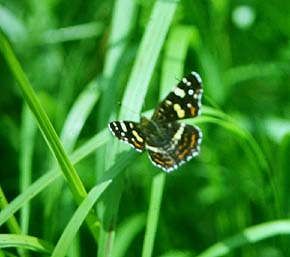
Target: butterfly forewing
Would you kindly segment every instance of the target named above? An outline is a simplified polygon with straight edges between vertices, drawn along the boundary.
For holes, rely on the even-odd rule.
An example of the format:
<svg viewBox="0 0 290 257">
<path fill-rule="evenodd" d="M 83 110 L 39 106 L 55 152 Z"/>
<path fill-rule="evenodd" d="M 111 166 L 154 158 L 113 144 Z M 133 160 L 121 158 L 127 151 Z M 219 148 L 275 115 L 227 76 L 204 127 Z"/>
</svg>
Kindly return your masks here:
<svg viewBox="0 0 290 257">
<path fill-rule="evenodd" d="M 139 124 L 134 122 L 128 121 L 115 121 L 109 123 L 109 127 L 112 133 L 120 140 L 127 143 L 132 147 L 138 151 L 143 151 L 145 146 L 145 140 L 142 132 L 139 127 Z"/>
<path fill-rule="evenodd" d="M 156 109 L 151 119 L 155 121 L 167 122 L 194 117 L 200 114 L 201 101 L 202 95 L 202 81 L 200 77 L 196 72 L 193 72 L 183 78 L 178 84 L 159 105 Z"/>
</svg>

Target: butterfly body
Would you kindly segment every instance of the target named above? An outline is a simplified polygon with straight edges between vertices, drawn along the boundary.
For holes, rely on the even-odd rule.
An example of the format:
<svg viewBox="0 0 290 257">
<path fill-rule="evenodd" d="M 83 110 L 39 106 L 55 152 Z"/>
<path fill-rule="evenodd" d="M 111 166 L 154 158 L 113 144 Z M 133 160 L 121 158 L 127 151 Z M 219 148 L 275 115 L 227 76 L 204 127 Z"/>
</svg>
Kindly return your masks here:
<svg viewBox="0 0 290 257">
<path fill-rule="evenodd" d="M 141 131 L 143 132 L 145 140 L 145 146 L 150 145 L 158 147 L 166 147 L 166 145 L 170 142 L 171 138 L 171 134 L 173 133 L 172 128 L 172 127 L 174 123 L 171 123 L 157 122 L 153 120 L 150 120 L 144 117 L 142 117 L 139 126 Z"/>
<path fill-rule="evenodd" d="M 179 166 L 188 161 L 199 153 L 202 134 L 198 127 L 182 123 L 176 121 L 187 118 L 194 117 L 200 114 L 201 98 L 202 94 L 201 79 L 197 73 L 193 72 L 183 78 L 174 90 L 171 91 L 167 97 L 163 100 L 155 111 L 151 119 L 142 117 L 139 123 L 128 121 L 116 121 L 108 123 L 111 131 L 118 139 L 131 145 L 136 150 L 141 152 L 146 150 L 153 164 L 168 172 L 175 170 Z"/>
</svg>

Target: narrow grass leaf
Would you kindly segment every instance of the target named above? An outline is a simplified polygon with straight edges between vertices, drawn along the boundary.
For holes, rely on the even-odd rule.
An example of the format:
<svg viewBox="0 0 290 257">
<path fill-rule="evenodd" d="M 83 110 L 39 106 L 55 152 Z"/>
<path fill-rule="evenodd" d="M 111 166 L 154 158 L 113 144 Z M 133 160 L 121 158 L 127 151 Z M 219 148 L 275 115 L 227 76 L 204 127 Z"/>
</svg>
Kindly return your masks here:
<svg viewBox="0 0 290 257">
<path fill-rule="evenodd" d="M 122 105 L 127 107 L 128 109 L 135 110 L 136 114 L 134 118 L 127 113 L 125 108 L 121 109 L 119 117 L 123 119 L 139 119 L 139 114 L 141 110 L 143 101 L 146 94 L 149 83 L 160 52 L 170 25 L 176 8 L 177 2 L 157 1 L 154 6 L 147 26 L 139 48 L 138 52 L 122 101 Z M 105 256 L 111 256 L 115 230 L 110 230 L 110 233 L 103 236 L 102 244 L 99 249 L 99 253 L 100 257 Z M 116 206 L 119 204 L 120 194 L 122 190 L 120 181 L 116 180 L 116 186 L 110 189 L 112 192 L 106 200 L 107 203 Z M 106 214 L 106 223 L 109 224 L 114 220 L 114 215 L 116 215 L 117 207 L 113 212 L 109 206 L 107 209 L 109 213 Z M 118 152 L 117 148 L 113 151 L 113 157 Z"/>
<path fill-rule="evenodd" d="M 150 202 L 148 213 L 146 228 L 144 241 L 142 251 L 142 257 L 148 257 L 152 256 L 154 245 L 155 238 L 157 227 L 159 216 L 160 209 L 165 182 L 166 178 L 166 174 L 164 173 L 160 173 L 154 177 L 151 189 Z"/>
<path fill-rule="evenodd" d="M 188 251 L 183 251 L 173 250 L 168 252 L 164 254 L 163 254 L 160 256 L 158 257 L 194 257 L 195 255 Z"/>
<path fill-rule="evenodd" d="M 86 194 L 85 189 L 74 168 L 65 152 L 55 131 L 48 117 L 39 102 L 36 95 L 13 52 L 8 42 L 7 42 L 2 33 L 0 35 L 0 48 L 14 76 L 18 83 L 23 94 L 24 98 L 36 119 L 41 130 L 52 152 L 55 156 L 66 178 L 74 196 L 79 203 Z"/>
<path fill-rule="evenodd" d="M 0 248 L 6 248 L 11 247 L 22 248 L 31 250 L 42 253 L 48 253 L 48 254 L 52 252 L 53 248 L 52 244 L 36 237 L 24 235 L 10 234 L 0 234 Z"/>
<path fill-rule="evenodd" d="M 8 34 L 9 39 L 14 42 L 17 42 L 26 40 L 27 36 L 27 30 L 24 23 L 7 8 L 5 8 L 1 3 L 0 10 L 0 28 L 4 31 L 7 36 Z"/>
<path fill-rule="evenodd" d="M 32 170 L 33 154 L 35 140 L 36 130 L 36 125 L 32 115 L 26 104 L 24 106 L 22 116 L 22 122 L 21 137 L 19 162 L 20 164 L 20 186 L 21 192 L 24 192 L 31 183 Z M 28 202 L 22 208 L 20 217 L 21 223 L 22 233 L 27 234 L 29 226 L 30 214 L 30 206 Z"/>
<path fill-rule="evenodd" d="M 16 219 L 13 215 L 15 213 L 11 213 L 13 214 L 6 215 L 5 219 L 2 223 L 2 224 L 6 221 L 7 221 L 7 225 L 10 232 L 17 234 L 21 234 L 21 229 Z M 2 189 L 1 184 L 0 187 L 0 210 L 1 208 L 0 216 L 2 215 L 3 211 L 4 210 L 8 209 L 10 205 L 9 205 L 5 195 Z M 0 224 L 1 226 L 1 222 Z"/>
<path fill-rule="evenodd" d="M 117 257 L 125 257 L 128 250 L 130 246 L 135 238 L 140 232 L 144 227 L 145 222 L 145 218 L 144 214 L 139 214 L 129 218 L 119 226 L 116 236 L 116 238 L 113 251 L 112 256 Z"/>
<path fill-rule="evenodd" d="M 0 33 L 0 48 L 23 94 L 23 97 L 27 103 L 33 114 L 38 123 L 39 127 L 45 138 L 51 151 L 55 157 L 67 181 L 67 183 L 77 203 L 80 203 L 87 194 L 85 188 L 74 167 L 64 149 L 46 113 L 40 104 L 36 95 L 34 91 L 13 52 L 9 44 L 2 33 Z M 93 236 L 94 236 L 97 241 L 97 236 L 94 224 L 97 219 L 96 215 L 92 213 L 87 217 L 87 223 Z"/>
<path fill-rule="evenodd" d="M 102 194 L 112 181 L 113 180 L 108 180 L 104 182 L 97 185 L 91 189 L 87 196 L 79 206 L 62 234 L 51 256 L 54 257 L 60 257 L 65 256 L 67 255 L 67 251 L 69 247 L 72 243 L 74 237 L 91 209 Z"/>
<path fill-rule="evenodd" d="M 195 257 L 214 257 L 223 256 L 233 252 L 236 248 L 244 246 L 249 244 L 258 242 L 268 238 L 280 235 L 290 235 L 290 220 L 279 220 L 265 223 L 258 225 L 245 229 L 242 233 L 232 237 L 224 241 L 215 244 L 210 247 L 205 251 Z"/>
<path fill-rule="evenodd" d="M 189 44 L 190 42 L 191 36 L 188 29 L 184 27 L 175 27 L 170 34 L 165 48 L 165 55 L 164 62 L 162 67 L 161 86 L 161 94 L 160 94 L 162 98 L 167 95 L 169 91 L 174 87 L 176 83 L 172 74 L 182 77 L 183 66 Z M 146 227 L 145 235 L 142 252 L 142 257 L 147 257 L 152 256 L 159 217 L 159 215 L 162 199 L 163 192 L 166 179 L 166 173 L 161 173 L 154 176 L 151 189 L 149 208 Z M 180 51 L 174 51 L 177 47 Z M 168 83 L 171 87 L 169 89 Z M 172 72 L 170 76 L 170 72 Z"/>
<path fill-rule="evenodd" d="M 94 106 L 99 98 L 100 94 L 99 84 L 97 80 L 94 80 L 86 86 L 86 88 L 81 92 L 76 100 L 73 105 L 68 114 L 60 135 L 61 141 L 63 145 L 67 152 L 71 152 L 86 121 Z"/>
<path fill-rule="evenodd" d="M 74 26 L 62 28 L 55 29 L 46 31 L 39 39 L 39 43 L 46 44 L 58 43 L 70 41 L 82 40 L 95 37 L 100 36 L 104 28 L 104 24 L 101 22 L 92 22 L 90 23 L 82 24 Z"/>
<path fill-rule="evenodd" d="M 134 118 L 138 120 L 142 106 L 155 65 L 169 28 L 172 21 L 175 10 L 179 1 L 157 1 L 153 7 L 153 10 L 151 15 L 137 55 L 124 96 L 122 100 L 122 104 L 132 110 L 135 110 L 136 114 Z M 132 119 L 131 115 L 125 109 L 121 109 L 120 118 L 128 119 L 128 118 Z"/>
<path fill-rule="evenodd" d="M 58 178 L 62 175 L 58 170 L 50 170 L 30 185 L 24 192 L 20 194 L 12 201 L 8 204 L 2 206 L 8 206 L 0 212 L 0 226 L 5 222 L 18 210 L 26 203 L 37 195 Z M 104 130 L 92 138 L 86 143 L 78 148 L 72 153 L 71 157 L 72 163 L 76 164 L 99 147 L 107 142 L 109 138 L 108 130 Z M 5 198 L 0 198 L 2 200 Z"/>
</svg>

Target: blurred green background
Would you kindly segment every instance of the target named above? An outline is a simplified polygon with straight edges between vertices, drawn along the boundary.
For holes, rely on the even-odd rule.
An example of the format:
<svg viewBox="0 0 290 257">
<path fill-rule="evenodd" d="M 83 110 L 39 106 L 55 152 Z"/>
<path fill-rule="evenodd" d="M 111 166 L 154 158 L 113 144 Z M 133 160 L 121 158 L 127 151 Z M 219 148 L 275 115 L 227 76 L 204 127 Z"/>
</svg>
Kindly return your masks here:
<svg viewBox="0 0 290 257">
<path fill-rule="evenodd" d="M 154 180 L 163 172 L 152 165 L 146 154 L 134 155 L 123 170 L 121 165 L 117 177 L 98 203 L 97 212 L 102 224 L 98 244 L 93 238 L 86 226 L 82 226 L 68 251 L 67 256 L 167 256 L 196 256 L 214 244 L 239 234 L 243 238 L 236 238 L 237 246 L 230 241 L 227 256 L 258 257 L 275 257 L 290 256 L 290 226 L 277 229 L 275 221 L 290 219 L 290 170 L 288 162 L 290 150 L 290 4 L 288 0 L 250 1 L 205 0 L 162 1 L 124 0 L 112 1 L 6 0 L 0 0 L 0 29 L 11 45 L 40 102 L 61 139 L 68 154 L 104 129 L 107 141 L 75 166 L 87 191 L 99 182 L 111 164 L 119 165 L 114 144 L 119 144 L 113 136 L 107 135 L 107 123 L 119 117 L 138 121 L 140 108 L 144 111 L 155 109 L 159 101 L 183 75 L 193 70 L 200 74 L 204 82 L 203 115 L 196 119 L 204 134 L 200 155 L 164 178 L 163 198 L 157 209 L 158 224 L 152 253 L 146 254 L 144 236 L 155 225 L 147 219 L 148 210 L 154 201 Z M 0 184 L 8 203 L 27 190 L 30 184 L 40 178 L 57 164 L 26 105 L 15 78 L 12 74 L 2 47 L 0 58 L 0 139 L 1 163 Z M 28 197 L 20 212 L 15 215 L 23 233 L 40 238 L 55 245 L 76 209 L 76 205 L 64 179 L 57 179 L 41 190 L 30 202 Z M 266 222 L 273 223 L 273 227 L 270 231 L 263 230 L 251 240 L 241 233 L 246 229 Z M 20 252 L 10 248 L 1 250 L 0 256 L 43 256 L 40 252 Z M 139 93 L 147 96 L 141 101 L 129 93 L 138 87 L 138 73 L 145 86 Z M 150 26 L 168 27 L 158 39 L 150 38 Z M 162 16 L 154 15 L 154 10 L 168 16 L 167 24 L 163 24 Z M 0 227 L 0 233 L 14 233 L 5 224 Z M 152 62 L 149 70 L 146 64 L 146 47 Z M 220 256 L 217 251 L 204 256 Z M 172 16 L 168 15 L 167 6 L 171 6 Z M 143 38 L 147 30 L 149 38 Z"/>
</svg>

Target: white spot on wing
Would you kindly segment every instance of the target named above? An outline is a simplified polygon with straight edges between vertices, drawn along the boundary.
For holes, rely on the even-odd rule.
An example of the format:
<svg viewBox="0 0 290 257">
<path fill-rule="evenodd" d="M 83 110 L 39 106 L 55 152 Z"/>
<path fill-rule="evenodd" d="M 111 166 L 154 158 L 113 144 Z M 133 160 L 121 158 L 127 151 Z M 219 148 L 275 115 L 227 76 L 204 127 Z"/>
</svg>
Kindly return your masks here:
<svg viewBox="0 0 290 257">
<path fill-rule="evenodd" d="M 188 91 L 188 95 L 193 95 L 194 94 L 194 90 L 193 89 L 189 89 Z"/>
<path fill-rule="evenodd" d="M 169 100 L 165 100 L 165 103 L 168 105 L 172 105 L 172 102 Z"/>
<path fill-rule="evenodd" d="M 127 132 L 127 128 L 124 122 L 120 122 L 120 125 L 123 131 L 126 132 Z"/>
<path fill-rule="evenodd" d="M 166 153 L 162 148 L 154 147 L 147 144 L 146 145 L 146 149 L 147 149 L 153 152 L 157 153 L 161 153 L 162 154 Z"/>
<path fill-rule="evenodd" d="M 174 89 L 174 94 L 180 97 L 180 98 L 184 98 L 186 94 L 184 90 L 177 87 Z"/>
<path fill-rule="evenodd" d="M 185 123 L 181 123 L 180 127 L 179 128 L 176 132 L 173 137 L 173 139 L 178 141 L 179 140 L 180 140 L 182 135 L 184 131 L 185 125 Z"/>
</svg>

